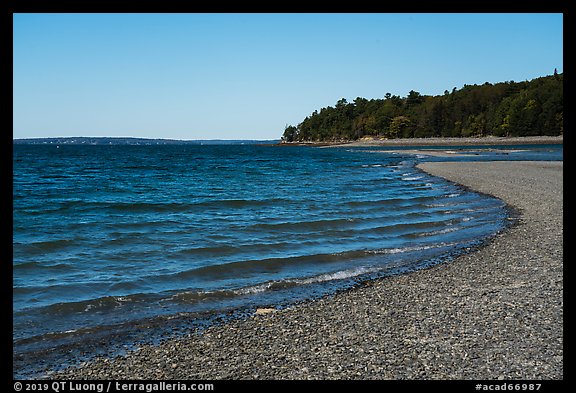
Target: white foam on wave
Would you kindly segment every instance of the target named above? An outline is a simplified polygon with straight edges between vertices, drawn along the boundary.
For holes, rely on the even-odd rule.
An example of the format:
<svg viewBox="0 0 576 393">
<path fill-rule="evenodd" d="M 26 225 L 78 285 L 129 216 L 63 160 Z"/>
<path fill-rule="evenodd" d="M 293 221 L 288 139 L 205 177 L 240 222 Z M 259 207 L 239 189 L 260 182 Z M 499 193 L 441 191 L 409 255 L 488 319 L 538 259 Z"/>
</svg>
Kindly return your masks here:
<svg viewBox="0 0 576 393">
<path fill-rule="evenodd" d="M 298 280 L 298 283 L 304 284 L 308 284 L 324 282 L 329 281 L 347 279 L 352 278 L 357 276 L 369 273 L 373 273 L 381 269 L 373 267 L 371 268 L 363 267 L 353 269 L 345 270 L 329 273 L 322 274 L 317 276 L 311 277 L 304 279 Z"/>
<path fill-rule="evenodd" d="M 273 281 L 269 281 L 271 282 L 268 282 L 252 286 L 233 290 L 234 294 L 239 295 L 246 295 L 255 294 L 267 291 L 268 290 L 273 286 L 275 282 Z"/>
<path fill-rule="evenodd" d="M 329 281 L 350 279 L 365 274 L 374 273 L 382 269 L 378 267 L 360 267 L 352 269 L 344 270 L 322 274 L 315 276 L 297 279 L 290 279 L 282 281 L 271 281 L 264 283 L 234 290 L 233 292 L 238 295 L 252 295 L 262 293 L 274 289 L 274 287 L 283 288 L 287 288 L 302 285 L 316 284 Z"/>
<path fill-rule="evenodd" d="M 407 177 L 403 177 L 402 180 L 407 181 L 411 181 L 423 179 L 423 176 L 405 176 Z"/>
<path fill-rule="evenodd" d="M 422 233 L 417 236 L 422 237 L 431 236 L 449 233 L 457 231 L 461 229 L 463 228 L 461 228 L 452 226 L 447 228 L 446 228 L 429 232 Z"/>
<path fill-rule="evenodd" d="M 436 244 L 428 245 L 394 248 L 382 249 L 369 251 L 369 253 L 376 254 L 394 254 L 408 252 L 422 251 L 437 248 L 448 247 L 456 245 L 458 243 L 440 243 Z"/>
</svg>

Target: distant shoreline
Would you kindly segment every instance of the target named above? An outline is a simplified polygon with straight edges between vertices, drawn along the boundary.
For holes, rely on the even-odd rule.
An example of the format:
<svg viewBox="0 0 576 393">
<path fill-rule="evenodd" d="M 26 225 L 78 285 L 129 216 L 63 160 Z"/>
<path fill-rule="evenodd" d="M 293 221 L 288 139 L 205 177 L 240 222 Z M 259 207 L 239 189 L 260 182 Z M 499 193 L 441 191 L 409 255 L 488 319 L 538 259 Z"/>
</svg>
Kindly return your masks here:
<svg viewBox="0 0 576 393">
<path fill-rule="evenodd" d="M 243 140 L 214 139 L 198 140 L 182 140 L 174 139 L 152 138 L 124 137 L 47 137 L 45 138 L 21 138 L 13 139 L 13 144 L 40 145 L 141 145 L 234 145 L 272 145 L 277 144 L 280 140 L 253 140 L 249 139 Z"/>
<path fill-rule="evenodd" d="M 362 147 L 385 146 L 439 146 L 484 145 L 519 145 L 524 144 L 528 145 L 539 144 L 563 144 L 563 136 L 538 136 L 516 137 L 497 137 L 489 136 L 487 137 L 478 137 L 474 138 L 468 137 L 442 137 L 420 138 L 403 138 L 393 139 L 365 138 L 355 141 L 323 142 L 284 142 L 280 145 L 289 146 L 307 146 L 330 147 Z"/>
</svg>

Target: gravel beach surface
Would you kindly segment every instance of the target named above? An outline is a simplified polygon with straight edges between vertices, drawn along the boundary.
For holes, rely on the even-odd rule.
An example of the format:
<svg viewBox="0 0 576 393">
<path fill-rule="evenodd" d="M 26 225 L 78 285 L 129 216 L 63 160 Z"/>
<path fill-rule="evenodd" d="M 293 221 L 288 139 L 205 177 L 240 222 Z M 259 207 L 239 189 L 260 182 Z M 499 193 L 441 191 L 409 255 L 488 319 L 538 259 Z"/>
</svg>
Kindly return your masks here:
<svg viewBox="0 0 576 393">
<path fill-rule="evenodd" d="M 495 237 L 480 249 L 431 268 L 368 282 L 353 289 L 281 310 L 261 309 L 251 317 L 208 328 L 203 333 L 166 341 L 158 345 L 147 345 L 125 355 L 111 359 L 101 358 L 49 376 L 55 379 L 424 379 L 563 379 L 563 162 L 451 162 L 419 164 L 421 169 L 479 191 L 497 196 L 520 211 L 518 223 Z"/>
</svg>

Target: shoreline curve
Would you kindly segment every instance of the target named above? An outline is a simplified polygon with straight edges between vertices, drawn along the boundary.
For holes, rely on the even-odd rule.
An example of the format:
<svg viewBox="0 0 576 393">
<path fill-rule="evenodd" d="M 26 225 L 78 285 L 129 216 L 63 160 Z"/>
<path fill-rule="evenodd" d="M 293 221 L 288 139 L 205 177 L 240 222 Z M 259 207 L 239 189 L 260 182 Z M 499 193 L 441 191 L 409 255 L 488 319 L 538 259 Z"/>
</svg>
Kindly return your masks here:
<svg viewBox="0 0 576 393">
<path fill-rule="evenodd" d="M 210 327 L 202 333 L 142 347 L 138 350 L 113 359 L 101 358 L 78 367 L 51 374 L 49 378 L 100 379 L 474 379 L 563 379 L 563 162 L 531 161 L 497 161 L 493 162 L 439 162 L 418 164 L 422 170 L 484 193 L 500 198 L 521 212 L 519 223 L 499 234 L 480 249 L 427 269 L 367 282 L 355 289 L 274 312 L 260 313 L 248 318 Z"/>
</svg>

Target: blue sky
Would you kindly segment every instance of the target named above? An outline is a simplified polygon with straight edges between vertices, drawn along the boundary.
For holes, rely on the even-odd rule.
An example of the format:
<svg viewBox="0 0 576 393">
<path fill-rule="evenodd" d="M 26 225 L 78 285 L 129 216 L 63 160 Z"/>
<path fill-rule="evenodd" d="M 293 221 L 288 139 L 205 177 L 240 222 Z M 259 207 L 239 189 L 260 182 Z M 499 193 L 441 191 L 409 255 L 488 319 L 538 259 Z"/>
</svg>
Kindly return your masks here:
<svg viewBox="0 0 576 393">
<path fill-rule="evenodd" d="M 316 109 L 334 105 L 340 97 L 352 102 L 356 97 L 383 98 L 387 92 L 404 97 L 413 89 L 423 94 L 436 95 L 463 85 L 527 80 L 563 71 L 563 14 L 517 14 L 330 14 L 14 14 L 13 86 L 13 138 L 68 136 L 122 136 L 182 139 L 278 139 L 287 124 L 296 125 Z"/>
</svg>

